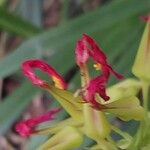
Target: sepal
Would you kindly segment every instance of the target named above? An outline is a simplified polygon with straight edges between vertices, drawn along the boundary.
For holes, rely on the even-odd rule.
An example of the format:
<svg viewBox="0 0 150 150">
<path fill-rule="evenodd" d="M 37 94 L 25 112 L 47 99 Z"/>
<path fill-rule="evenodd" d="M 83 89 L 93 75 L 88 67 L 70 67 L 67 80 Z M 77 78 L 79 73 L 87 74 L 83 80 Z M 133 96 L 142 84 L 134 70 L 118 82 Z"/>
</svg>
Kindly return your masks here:
<svg viewBox="0 0 150 150">
<path fill-rule="evenodd" d="M 128 121 L 132 119 L 137 120 L 143 120 L 144 118 L 144 109 L 141 105 L 140 107 L 139 99 L 137 97 L 133 96 L 130 97 L 126 98 L 125 98 L 115 101 L 109 103 L 104 106 L 108 107 L 108 109 L 103 110 L 110 113 L 111 113 L 115 115 L 121 119 L 125 121 Z"/>
<path fill-rule="evenodd" d="M 47 89 L 54 98 L 56 98 L 56 99 L 61 105 L 69 114 L 70 116 L 74 118 L 74 120 L 81 121 L 83 120 L 82 103 L 81 102 L 83 101 L 81 97 L 79 96 L 75 97 L 73 94 L 73 93 L 70 92 L 65 90 L 59 89 L 54 86 L 50 85 L 52 86 L 48 86 L 50 87 Z"/>
<path fill-rule="evenodd" d="M 110 125 L 106 118 L 106 117 L 103 112 L 102 112 L 98 110 L 93 109 L 89 106 L 86 104 L 85 103 L 84 110 L 84 130 L 86 135 L 95 140 L 98 140 L 106 138 L 110 133 Z"/>
<path fill-rule="evenodd" d="M 68 126 L 72 126 L 77 128 L 81 128 L 82 131 L 83 124 L 83 120 L 82 122 L 78 122 L 71 118 L 66 118 L 68 119 L 63 120 L 52 125 L 50 127 L 39 129 L 37 133 L 36 131 L 36 134 L 41 134 L 39 135 L 44 134 L 55 134 L 61 130 L 65 127 Z"/>
<path fill-rule="evenodd" d="M 53 136 L 39 148 L 39 150 L 43 150 L 47 149 L 54 150 L 69 150 L 79 147 L 83 141 L 83 138 L 81 133 L 75 128 L 71 126 L 67 126 L 63 128 L 63 129 Z"/>
<path fill-rule="evenodd" d="M 149 20 L 146 25 L 142 38 L 140 44 L 137 54 L 132 70 L 133 74 L 139 78 L 147 81 L 150 83 L 150 20 Z"/>
<path fill-rule="evenodd" d="M 124 98 L 132 96 L 136 96 L 140 90 L 141 88 L 141 82 L 137 80 L 133 79 L 127 79 L 125 80 L 120 82 L 110 87 L 106 90 L 108 95 L 110 96 L 110 98 L 109 102 L 111 102 Z"/>
</svg>

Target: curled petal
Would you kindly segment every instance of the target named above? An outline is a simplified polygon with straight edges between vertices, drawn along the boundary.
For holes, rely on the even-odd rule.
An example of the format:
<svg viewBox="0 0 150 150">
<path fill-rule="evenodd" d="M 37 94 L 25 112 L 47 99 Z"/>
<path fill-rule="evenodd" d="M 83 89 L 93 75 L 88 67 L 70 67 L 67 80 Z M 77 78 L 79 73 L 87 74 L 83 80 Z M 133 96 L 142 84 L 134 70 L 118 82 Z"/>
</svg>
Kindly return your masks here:
<svg viewBox="0 0 150 150">
<path fill-rule="evenodd" d="M 110 72 L 114 74 L 118 79 L 122 79 L 124 77 L 112 69 L 112 67 L 108 64 L 106 55 L 104 53 L 102 50 L 95 41 L 94 39 L 93 39 L 89 36 L 85 34 L 83 36 L 84 41 L 88 42 L 87 43 L 87 47 L 90 47 L 88 48 L 90 57 L 92 57 L 95 62 L 101 65 L 101 68 L 103 73 L 106 78 L 109 78 L 110 74 Z"/>
<path fill-rule="evenodd" d="M 98 76 L 91 80 L 86 88 L 86 91 L 84 95 L 85 95 L 84 98 L 84 99 L 87 103 L 91 103 L 90 104 L 93 108 L 100 109 L 106 108 L 104 106 L 96 101 L 96 93 L 100 95 L 100 98 L 101 96 L 104 100 L 108 101 L 106 100 L 109 100 L 109 96 L 106 95 L 106 86 L 105 88 L 106 81 L 107 79 L 103 76 Z"/>
<path fill-rule="evenodd" d="M 103 72 L 105 72 L 104 75 L 111 74 L 110 73 L 110 72 L 115 75 L 117 79 L 123 79 L 124 78 L 123 75 L 120 74 L 113 70 L 111 66 L 107 64 L 107 65 L 103 67 Z M 110 75 L 108 75 L 108 76 L 109 76 Z"/>
<path fill-rule="evenodd" d="M 83 136 L 81 132 L 75 127 L 71 126 L 66 126 L 63 128 L 49 139 L 42 145 L 38 148 L 41 150 L 70 150 L 77 149 L 82 144 L 83 140 Z"/>
<path fill-rule="evenodd" d="M 78 65 L 78 61 L 82 62 L 82 60 L 84 60 L 83 62 L 85 63 L 88 59 L 90 57 L 97 63 L 95 64 L 99 64 L 101 67 L 103 74 L 106 78 L 109 78 L 110 74 L 110 72 L 114 74 L 118 79 L 122 79 L 124 77 L 112 69 L 112 67 L 108 64 L 106 55 L 105 55 L 103 51 L 98 45 L 96 42 L 96 41 L 86 34 L 83 34 L 83 36 L 81 40 L 80 39 L 77 45 L 76 54 L 77 52 L 76 56 L 77 62 Z M 83 59 L 83 57 L 83 56 L 87 56 L 85 58 L 87 59 Z"/>
<path fill-rule="evenodd" d="M 86 46 L 88 49 L 90 57 L 92 57 L 94 60 L 95 61 L 98 63 L 102 64 L 102 65 L 107 63 L 106 59 L 107 61 L 107 58 L 105 54 L 104 54 L 102 50 L 98 45 L 96 42 L 96 41 L 86 34 L 83 34 L 83 41 L 87 42 L 86 43 Z"/>
<path fill-rule="evenodd" d="M 102 76 L 99 76 L 91 80 L 88 86 L 87 87 L 87 91 L 88 91 L 87 95 L 87 99 L 93 99 L 93 98 L 96 92 L 97 93 L 104 99 L 107 100 L 109 99 L 109 96 L 106 95 L 105 90 L 105 86 L 106 78 Z"/>
<path fill-rule="evenodd" d="M 38 124 L 54 119 L 54 115 L 61 110 L 59 109 L 61 108 L 55 108 L 57 109 L 53 109 L 46 113 L 42 115 L 35 117 L 32 118 L 21 122 L 17 124 L 16 124 L 15 128 L 16 130 L 21 136 L 26 137 L 30 136 L 32 133 L 36 132 L 35 128 Z"/>
<path fill-rule="evenodd" d="M 86 48 L 86 47 L 85 43 L 86 44 L 82 39 L 78 41 L 76 47 L 75 51 L 76 57 L 76 61 L 79 66 L 86 63 L 89 58 L 89 56 L 88 52 Z"/>
<path fill-rule="evenodd" d="M 90 81 L 86 87 L 86 89 L 84 93 L 83 94 L 85 102 L 90 103 L 92 107 L 97 108 L 103 108 L 103 106 L 97 102 L 95 98 L 97 92 L 97 94 L 106 101 L 109 100 L 109 96 L 107 96 L 106 91 L 106 83 L 107 83 L 111 73 L 117 77 L 118 79 L 122 79 L 124 77 L 112 69 L 112 67 L 108 64 L 106 55 L 105 55 L 103 51 L 98 45 L 95 40 L 86 34 L 83 34 L 83 37 L 78 41 L 76 49 L 76 61 L 83 73 L 84 71 L 84 70 L 81 65 L 82 64 L 86 63 L 88 61 L 89 57 L 93 59 L 96 64 L 95 63 L 95 68 L 98 70 L 102 69 L 102 75 L 98 76 L 91 80 Z"/>
<path fill-rule="evenodd" d="M 48 64 L 41 60 L 36 59 L 34 60 L 28 60 L 22 63 L 22 69 L 25 76 L 29 79 L 30 79 L 33 84 L 41 87 L 45 87 L 49 84 L 47 82 L 41 79 L 33 72 L 33 68 L 36 68 L 41 70 L 51 76 L 53 81 L 55 82 L 55 86 L 61 89 L 66 89 L 67 87 L 67 85 L 62 77 L 56 72 L 54 68 L 53 68 Z"/>
</svg>

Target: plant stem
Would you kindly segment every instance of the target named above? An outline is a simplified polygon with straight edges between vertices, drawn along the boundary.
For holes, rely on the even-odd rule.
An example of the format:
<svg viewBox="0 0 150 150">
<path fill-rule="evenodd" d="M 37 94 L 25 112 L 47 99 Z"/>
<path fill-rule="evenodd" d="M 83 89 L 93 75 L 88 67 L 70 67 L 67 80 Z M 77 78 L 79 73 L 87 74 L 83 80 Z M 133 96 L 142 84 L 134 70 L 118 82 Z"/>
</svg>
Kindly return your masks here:
<svg viewBox="0 0 150 150">
<path fill-rule="evenodd" d="M 145 111 L 146 114 L 145 114 L 147 118 L 148 114 L 148 94 L 149 90 L 148 92 L 149 88 L 149 83 L 145 81 L 142 81 L 142 86 L 143 100 L 143 104 Z"/>
<path fill-rule="evenodd" d="M 148 119 L 148 97 L 149 87 L 149 83 L 144 80 L 140 81 L 142 82 L 142 86 L 143 102 L 143 106 L 145 110 L 145 116 L 144 121 L 143 119 L 140 123 L 139 129 L 136 135 L 136 138 L 133 145 L 132 150 L 135 149 L 137 150 L 140 146 L 143 139 L 145 135 L 147 130 L 146 131 L 146 127 Z"/>
<path fill-rule="evenodd" d="M 145 117 L 143 121 L 141 122 L 141 126 L 142 130 L 141 128 L 142 131 L 141 136 L 144 137 L 145 137 L 146 132 L 146 128 L 148 119 L 148 102 L 149 94 L 148 96 L 149 90 L 149 83 L 144 80 L 142 82 L 142 86 L 143 100 L 143 106 L 145 110 Z"/>
<path fill-rule="evenodd" d="M 111 128 L 113 130 L 120 135 L 125 139 L 130 140 L 132 140 L 132 136 L 131 136 L 127 133 L 112 125 Z"/>
<path fill-rule="evenodd" d="M 84 65 L 80 66 L 81 82 L 82 89 L 83 87 L 84 89 L 84 85 L 85 87 L 88 83 L 90 79 L 87 66 L 85 65 L 87 64 L 82 64 Z"/>
<path fill-rule="evenodd" d="M 111 136 L 109 135 L 107 138 L 108 141 L 117 148 L 117 146 L 115 142 Z"/>
</svg>

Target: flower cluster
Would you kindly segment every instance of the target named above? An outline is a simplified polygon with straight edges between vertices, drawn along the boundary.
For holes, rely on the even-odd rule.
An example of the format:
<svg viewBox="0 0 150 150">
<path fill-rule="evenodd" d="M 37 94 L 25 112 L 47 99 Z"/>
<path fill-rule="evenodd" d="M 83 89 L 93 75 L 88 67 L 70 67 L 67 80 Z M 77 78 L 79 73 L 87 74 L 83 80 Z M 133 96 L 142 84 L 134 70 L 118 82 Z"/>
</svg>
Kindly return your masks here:
<svg viewBox="0 0 150 150">
<path fill-rule="evenodd" d="M 49 92 L 52 96 L 56 98 L 61 105 L 66 111 L 70 116 L 70 117 L 48 128 L 36 129 L 39 124 L 53 119 L 55 114 L 60 111 L 60 108 L 56 108 L 51 110 L 43 115 L 32 118 L 21 122 L 16 125 L 16 131 L 21 135 L 27 137 L 31 136 L 33 134 L 39 134 L 48 133 L 53 135 L 48 141 L 41 146 L 41 149 L 50 149 L 55 150 L 64 149 L 72 149 L 77 147 L 82 144 L 84 134 L 90 138 L 96 141 L 98 143 L 92 148 L 105 149 L 109 149 L 115 147 L 110 140 L 110 136 L 111 130 L 120 133 L 116 127 L 113 127 L 107 118 L 105 112 L 114 114 L 121 119 L 127 121 L 133 119 L 138 120 L 142 120 L 144 116 L 144 110 L 142 106 L 140 106 L 139 101 L 136 95 L 139 91 L 142 85 L 136 80 L 131 79 L 125 80 L 120 83 L 113 86 L 107 89 L 106 88 L 107 83 L 111 74 L 112 74 L 118 79 L 123 79 L 123 76 L 116 72 L 110 65 L 107 60 L 106 56 L 102 50 L 95 41 L 95 40 L 86 34 L 83 34 L 82 38 L 77 42 L 75 51 L 76 57 L 76 62 L 80 69 L 81 77 L 81 95 L 74 96 L 76 95 L 68 91 L 66 82 L 63 78 L 55 69 L 45 62 L 37 59 L 33 60 L 27 60 L 22 63 L 22 69 L 25 76 L 35 85 Z M 87 64 L 89 59 L 92 59 L 94 62 L 94 66 L 97 70 L 101 70 L 101 72 L 98 76 L 91 78 L 89 74 Z M 40 70 L 46 73 L 51 77 L 54 84 L 44 80 L 38 77 L 33 70 L 35 68 Z M 131 138 L 129 135 L 128 137 L 123 135 L 123 138 L 128 142 Z"/>
</svg>

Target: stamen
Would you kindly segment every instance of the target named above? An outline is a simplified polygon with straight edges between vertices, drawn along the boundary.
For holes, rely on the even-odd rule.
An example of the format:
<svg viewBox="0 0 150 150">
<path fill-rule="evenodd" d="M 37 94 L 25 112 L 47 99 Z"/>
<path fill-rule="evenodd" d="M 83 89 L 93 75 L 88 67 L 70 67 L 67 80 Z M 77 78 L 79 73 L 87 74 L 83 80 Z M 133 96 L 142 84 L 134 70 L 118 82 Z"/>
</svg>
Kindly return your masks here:
<svg viewBox="0 0 150 150">
<path fill-rule="evenodd" d="M 52 78 L 53 82 L 54 80 L 55 86 L 56 87 L 60 89 L 64 89 L 64 87 L 58 78 L 57 78 L 53 76 Z"/>
<path fill-rule="evenodd" d="M 101 64 L 97 63 L 92 66 L 96 69 L 94 70 L 101 70 L 101 66 L 102 68 Z"/>
</svg>

